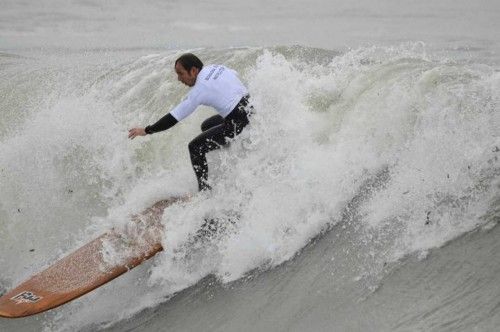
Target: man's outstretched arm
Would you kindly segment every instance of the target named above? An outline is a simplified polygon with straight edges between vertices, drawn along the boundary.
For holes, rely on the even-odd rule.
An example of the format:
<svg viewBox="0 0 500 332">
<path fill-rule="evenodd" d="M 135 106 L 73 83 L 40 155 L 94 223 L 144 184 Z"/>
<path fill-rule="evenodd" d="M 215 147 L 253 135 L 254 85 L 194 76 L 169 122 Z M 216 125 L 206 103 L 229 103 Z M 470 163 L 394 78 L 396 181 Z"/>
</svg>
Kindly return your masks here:
<svg viewBox="0 0 500 332">
<path fill-rule="evenodd" d="M 128 137 L 132 139 L 138 136 L 143 136 L 157 132 L 163 131 L 168 129 L 175 125 L 178 121 L 169 113 L 163 117 L 153 125 L 148 126 L 144 128 L 138 127 L 130 129 Z"/>
</svg>

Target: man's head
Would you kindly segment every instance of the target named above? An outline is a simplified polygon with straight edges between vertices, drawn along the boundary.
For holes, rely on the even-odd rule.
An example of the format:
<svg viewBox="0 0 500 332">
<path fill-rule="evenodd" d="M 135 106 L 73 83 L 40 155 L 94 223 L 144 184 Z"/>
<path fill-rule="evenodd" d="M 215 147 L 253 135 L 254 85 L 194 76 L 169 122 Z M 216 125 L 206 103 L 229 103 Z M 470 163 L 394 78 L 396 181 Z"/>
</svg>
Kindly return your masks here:
<svg viewBox="0 0 500 332">
<path fill-rule="evenodd" d="M 196 79 L 199 73 L 203 67 L 203 64 L 199 58 L 193 54 L 187 53 L 181 56 L 176 60 L 175 65 L 175 70 L 178 76 L 178 80 L 187 85 L 191 87 L 196 83 Z"/>
</svg>

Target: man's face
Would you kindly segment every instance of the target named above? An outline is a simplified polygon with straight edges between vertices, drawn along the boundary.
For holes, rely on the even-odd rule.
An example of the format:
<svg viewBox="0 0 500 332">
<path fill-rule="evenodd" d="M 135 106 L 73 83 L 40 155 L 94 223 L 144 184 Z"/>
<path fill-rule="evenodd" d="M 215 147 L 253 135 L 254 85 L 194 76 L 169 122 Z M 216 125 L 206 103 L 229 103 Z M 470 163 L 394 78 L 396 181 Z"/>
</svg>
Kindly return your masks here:
<svg viewBox="0 0 500 332">
<path fill-rule="evenodd" d="M 188 71 L 178 62 L 175 66 L 175 70 L 177 74 L 178 78 L 179 81 L 190 87 L 194 86 L 197 76 L 199 72 L 199 69 L 195 67 L 192 67 L 190 71 Z"/>
</svg>

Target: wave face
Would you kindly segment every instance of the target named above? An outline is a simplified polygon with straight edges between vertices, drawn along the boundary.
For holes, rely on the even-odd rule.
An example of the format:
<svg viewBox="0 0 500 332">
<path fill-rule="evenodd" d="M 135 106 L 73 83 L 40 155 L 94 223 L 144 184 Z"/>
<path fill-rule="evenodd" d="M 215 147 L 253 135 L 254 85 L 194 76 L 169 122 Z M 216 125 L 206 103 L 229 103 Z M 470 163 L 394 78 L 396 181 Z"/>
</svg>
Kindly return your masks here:
<svg viewBox="0 0 500 332">
<path fill-rule="evenodd" d="M 406 44 L 396 47 L 369 47 L 343 53 L 304 47 L 246 48 L 196 51 L 205 63 L 224 63 L 238 71 L 249 88 L 256 111 L 251 124 L 229 147 L 208 155 L 213 192 L 167 208 L 163 220 L 166 230 L 163 239 L 165 250 L 153 260 L 112 283 L 68 305 L 43 315 L 42 325 L 48 330 L 89 330 L 123 324 L 130 328 L 151 318 L 152 312 L 142 309 L 159 307 L 169 316 L 137 328 L 152 331 L 160 323 L 177 330 L 198 327 L 182 310 L 200 313 L 200 328 L 253 330 L 259 317 L 268 317 L 256 325 L 268 330 L 302 330 L 309 325 L 319 330 L 369 327 L 368 318 L 358 319 L 347 311 L 367 316 L 390 312 L 388 321 L 377 321 L 376 329 L 443 329 L 446 322 L 461 330 L 480 320 L 487 324 L 499 316 L 478 311 L 454 323 L 472 300 L 468 295 L 453 297 L 453 288 L 435 294 L 436 313 L 410 312 L 396 306 L 378 306 L 403 292 L 417 297 L 420 283 L 433 282 L 442 288 L 455 270 L 458 285 L 470 272 L 465 263 L 454 269 L 452 262 L 460 257 L 447 248 L 473 248 L 468 258 L 477 257 L 493 233 L 499 218 L 500 73 L 488 65 L 453 61 L 427 52 L 424 44 Z M 167 132 L 130 141 L 126 139 L 128 127 L 153 123 L 179 102 L 188 90 L 176 81 L 172 64 L 181 52 L 173 51 L 144 56 L 134 51 L 120 55 L 104 53 L 53 56 L 41 60 L 0 54 L 3 78 L 0 89 L 5 97 L 0 102 L 0 219 L 2 286 L 6 289 L 112 226 L 122 227 L 130 215 L 165 197 L 197 190 L 187 151 L 187 144 L 199 131 L 199 124 L 213 112 L 205 107 Z M 200 243 L 192 237 L 207 219 L 217 220 L 220 230 Z M 499 278 L 484 271 L 493 280 L 470 291 L 479 296 Z M 201 304 L 214 298 L 214 305 L 204 310 Z M 436 279 L 414 275 L 433 272 Z M 252 300 L 235 300 L 239 292 Z M 237 318 L 222 318 L 229 309 Z M 477 229 L 484 230 L 474 235 L 463 236 Z M 493 297 L 483 306 L 494 305 Z"/>
</svg>

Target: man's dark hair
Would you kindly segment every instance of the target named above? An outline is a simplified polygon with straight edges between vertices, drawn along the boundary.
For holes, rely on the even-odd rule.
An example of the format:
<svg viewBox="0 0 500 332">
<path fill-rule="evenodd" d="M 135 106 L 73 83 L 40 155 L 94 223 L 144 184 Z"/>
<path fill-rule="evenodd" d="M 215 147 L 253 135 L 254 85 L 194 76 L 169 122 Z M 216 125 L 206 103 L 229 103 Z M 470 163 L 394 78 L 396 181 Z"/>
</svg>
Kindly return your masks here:
<svg viewBox="0 0 500 332">
<path fill-rule="evenodd" d="M 191 53 L 187 53 L 182 55 L 176 60 L 175 64 L 176 66 L 178 62 L 179 63 L 181 64 L 183 68 L 189 71 L 194 67 L 199 69 L 200 71 L 203 67 L 203 63 L 198 57 Z"/>
</svg>

